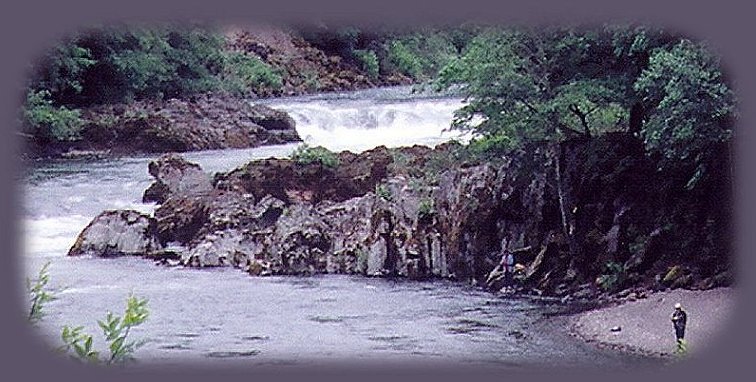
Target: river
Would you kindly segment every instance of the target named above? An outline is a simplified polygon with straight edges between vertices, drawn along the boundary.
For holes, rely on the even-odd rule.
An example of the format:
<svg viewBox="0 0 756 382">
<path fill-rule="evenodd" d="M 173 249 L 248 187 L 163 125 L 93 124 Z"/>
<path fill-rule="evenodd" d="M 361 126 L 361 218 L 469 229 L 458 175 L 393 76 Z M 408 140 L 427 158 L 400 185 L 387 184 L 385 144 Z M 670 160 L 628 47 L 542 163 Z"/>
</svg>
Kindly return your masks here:
<svg viewBox="0 0 756 382">
<path fill-rule="evenodd" d="M 46 316 L 39 326 L 39 333 L 52 347 L 60 345 L 59 333 L 63 325 L 82 326 L 95 337 L 95 347 L 104 350 L 103 339 L 95 320 L 104 318 L 107 311 L 122 312 L 128 293 L 149 299 L 150 318 L 130 333 L 133 338 L 148 340 L 135 354 L 138 365 L 223 363 L 316 365 L 326 361 L 393 361 L 414 364 L 456 362 L 469 365 L 493 365 L 516 369 L 527 365 L 633 367 L 646 361 L 603 351 L 566 336 L 563 326 L 542 319 L 542 315 L 558 312 L 568 307 L 516 298 L 501 298 L 467 285 L 443 280 L 423 282 L 331 275 L 307 277 L 251 277 L 233 268 L 198 269 L 159 266 L 138 258 L 103 259 L 87 257 L 71 258 L 64 256 L 80 231 L 102 210 L 129 208 L 151 213 L 156 205 L 140 203 L 142 192 L 151 182 L 146 165 L 157 156 L 142 156 L 116 159 L 43 162 L 28 168 L 23 179 L 24 272 L 33 277 L 43 264 L 50 261 L 51 286 L 58 298 L 45 306 Z M 445 130 L 462 101 L 458 98 L 411 94 L 407 87 L 259 101 L 290 113 L 297 123 L 297 130 L 306 142 L 336 150 L 360 151 L 380 145 L 438 144 L 452 138 L 465 139 Z M 253 159 L 289 155 L 297 144 L 248 149 L 195 152 L 183 155 L 209 172 L 228 171 Z"/>
</svg>

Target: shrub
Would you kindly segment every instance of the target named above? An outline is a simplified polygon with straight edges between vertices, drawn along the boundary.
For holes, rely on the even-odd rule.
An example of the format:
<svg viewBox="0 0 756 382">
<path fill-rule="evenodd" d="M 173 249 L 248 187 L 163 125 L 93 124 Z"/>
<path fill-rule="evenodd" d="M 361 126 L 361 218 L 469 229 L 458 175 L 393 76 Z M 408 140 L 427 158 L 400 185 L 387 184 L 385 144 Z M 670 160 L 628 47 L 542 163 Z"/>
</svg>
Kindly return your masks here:
<svg viewBox="0 0 756 382">
<path fill-rule="evenodd" d="M 389 42 L 387 49 L 387 61 L 390 66 L 402 73 L 416 79 L 426 79 L 434 77 L 442 67 L 457 57 L 457 49 L 449 35 L 441 31 L 433 30 L 425 30 Z"/>
<path fill-rule="evenodd" d="M 131 341 L 127 342 L 131 329 L 145 322 L 149 314 L 147 307 L 147 300 L 130 295 L 127 300 L 127 305 L 123 316 L 117 316 L 108 311 L 106 318 L 98 323 L 108 344 L 109 356 L 105 358 L 100 358 L 100 353 L 93 349 L 93 336 L 82 332 L 82 326 L 72 328 L 68 326 L 64 327 L 61 336 L 64 343 L 60 350 L 67 353 L 74 349 L 73 357 L 80 360 L 94 363 L 119 364 L 132 360 L 134 351 L 143 345 L 146 341 Z"/>
<path fill-rule="evenodd" d="M 100 359 L 100 353 L 93 348 L 93 337 L 83 332 L 83 326 L 72 327 L 64 326 L 61 333 L 63 345 L 58 349 L 65 353 L 73 352 L 73 358 L 83 361 L 95 363 L 103 362 L 107 364 L 123 363 L 133 359 L 133 352 L 145 343 L 144 341 L 136 341 L 127 342 L 131 329 L 145 322 L 149 314 L 146 299 L 140 299 L 130 294 L 127 300 L 127 305 L 123 316 L 116 316 L 109 312 L 104 320 L 98 322 L 108 343 L 109 357 Z M 47 288 L 49 281 L 49 261 L 40 270 L 36 279 L 32 280 L 27 279 L 27 290 L 29 294 L 31 305 L 28 320 L 33 324 L 42 319 L 44 315 L 42 309 L 45 303 L 55 298 Z"/>
<path fill-rule="evenodd" d="M 291 155 L 291 159 L 297 163 L 302 164 L 319 163 L 323 166 L 330 168 L 336 168 L 339 163 L 339 159 L 337 155 L 329 150 L 321 146 L 312 147 L 306 144 L 303 144 L 296 148 Z"/>
<path fill-rule="evenodd" d="M 27 278 L 26 283 L 31 305 L 28 318 L 31 323 L 35 323 L 41 320 L 44 316 L 43 308 L 44 304 L 55 299 L 54 295 L 46 289 L 49 281 L 49 274 L 48 269 L 51 262 L 47 262 L 40 270 L 36 279 L 31 280 Z"/>
<path fill-rule="evenodd" d="M 421 63 L 419 57 L 412 52 L 400 41 L 393 41 L 389 44 L 388 55 L 388 61 L 400 72 L 413 78 L 417 78 L 422 74 L 423 68 Z"/>
<path fill-rule="evenodd" d="M 425 197 L 420 201 L 418 209 L 418 219 L 426 219 L 432 217 L 435 213 L 434 203 L 433 199 L 429 198 L 430 197 Z"/>
<path fill-rule="evenodd" d="M 367 73 L 369 77 L 374 79 L 378 77 L 380 68 L 378 59 L 376 53 L 372 50 L 354 50 L 353 52 L 355 56 L 361 65 L 362 70 L 363 70 Z"/>
<path fill-rule="evenodd" d="M 392 200 L 392 196 L 391 192 L 385 184 L 376 184 L 375 187 L 375 194 L 379 197 L 387 201 L 391 201 Z"/>
<path fill-rule="evenodd" d="M 256 93 L 264 93 L 270 90 L 279 90 L 283 85 L 283 81 L 281 75 L 267 64 L 256 57 L 252 57 L 242 53 L 233 52 L 225 56 L 225 70 L 224 87 L 229 91 L 239 94 L 246 94 L 250 88 Z"/>
<path fill-rule="evenodd" d="M 605 264 L 605 273 L 598 277 L 596 281 L 600 288 L 608 292 L 612 292 L 621 287 L 625 280 L 626 276 L 626 271 L 623 265 L 616 262 L 610 261 Z"/>
<path fill-rule="evenodd" d="M 359 273 L 366 274 L 368 267 L 368 263 L 369 257 L 367 252 L 361 248 L 357 248 L 355 251 L 356 256 L 357 264 L 356 268 Z"/>
<path fill-rule="evenodd" d="M 198 93 L 222 90 L 243 93 L 248 89 L 272 91 L 282 86 L 281 75 L 257 58 L 236 52 L 230 53 L 225 50 L 225 39 L 222 33 L 209 27 L 168 25 L 160 27 L 141 27 L 136 24 L 123 27 L 106 27 L 94 28 L 79 34 L 58 45 L 33 66 L 32 88 L 48 90 L 54 105 L 85 106 L 93 104 L 120 102 L 146 98 L 179 98 Z"/>
<path fill-rule="evenodd" d="M 63 106 L 55 107 L 50 99 L 50 92 L 46 90 L 35 91 L 31 90 L 27 94 L 26 102 L 23 111 L 24 118 L 30 133 L 37 137 L 49 140 L 66 141 L 74 140 L 78 138 L 83 124 L 78 110 L 72 110 Z"/>
<path fill-rule="evenodd" d="M 506 135 L 502 134 L 495 134 L 497 135 L 484 136 L 478 137 L 470 141 L 469 145 L 465 146 L 465 154 L 470 158 L 477 158 L 485 160 L 493 160 L 501 157 L 502 154 L 511 152 L 517 145 L 517 141 Z"/>
<path fill-rule="evenodd" d="M 305 88 L 309 91 L 316 91 L 321 89 L 322 85 L 319 78 L 317 71 L 311 70 L 306 70 L 301 73 L 302 77 L 302 83 Z"/>
</svg>

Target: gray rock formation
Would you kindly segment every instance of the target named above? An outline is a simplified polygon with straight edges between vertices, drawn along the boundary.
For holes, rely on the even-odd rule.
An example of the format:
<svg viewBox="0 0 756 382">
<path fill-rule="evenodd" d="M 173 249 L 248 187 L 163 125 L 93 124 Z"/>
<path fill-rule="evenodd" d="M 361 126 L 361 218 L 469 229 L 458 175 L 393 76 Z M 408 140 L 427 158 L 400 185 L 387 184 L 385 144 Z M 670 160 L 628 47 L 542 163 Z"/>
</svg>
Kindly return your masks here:
<svg viewBox="0 0 756 382">
<path fill-rule="evenodd" d="M 69 256 L 87 255 L 104 256 L 133 255 L 143 255 L 161 250 L 162 246 L 157 239 L 155 228 L 155 220 L 147 215 L 131 210 L 118 210 L 116 211 L 106 211 L 97 216 L 82 232 L 68 253 Z"/>
<path fill-rule="evenodd" d="M 85 122 L 81 140 L 72 143 L 68 150 L 109 150 L 112 154 L 143 152 L 159 153 L 228 148 L 243 148 L 300 141 L 292 119 L 284 112 L 274 110 L 262 105 L 252 106 L 244 99 L 215 94 L 204 96 L 195 96 L 190 99 L 144 100 L 126 104 L 113 104 L 101 105 L 82 110 L 82 117 Z"/>
<path fill-rule="evenodd" d="M 660 288 L 689 286 L 712 287 L 732 282 L 727 264 L 713 264 L 710 257 L 699 258 L 669 247 L 675 233 L 669 224 L 659 228 L 658 210 L 664 208 L 634 175 L 646 171 L 645 176 L 660 176 L 646 163 L 639 142 L 620 134 L 590 141 L 535 146 L 488 163 L 463 163 L 438 169 L 430 178 L 421 172 L 435 156 L 449 155 L 449 147 L 434 150 L 413 148 L 390 151 L 382 147 L 359 155 L 341 152 L 338 169 L 280 159 L 258 160 L 228 173 L 215 175 L 211 187 L 200 168 L 175 156 L 164 157 L 149 166 L 166 200 L 156 211 L 154 220 L 145 216 L 117 218 L 110 212 L 95 220 L 80 237 L 71 253 L 141 253 L 153 258 L 163 245 L 179 244 L 178 261 L 189 267 L 233 266 L 253 275 L 336 273 L 414 278 L 444 277 L 472 281 L 496 291 L 502 286 L 502 274 L 495 271 L 502 247 L 514 251 L 519 270 L 515 280 L 536 293 L 563 296 L 594 296 L 601 291 L 616 291 L 640 284 Z M 394 161 L 413 164 L 403 172 Z"/>
<path fill-rule="evenodd" d="M 156 160 L 149 163 L 148 170 L 150 174 L 155 178 L 155 182 L 144 192 L 143 198 L 143 202 L 153 202 L 162 203 L 172 195 L 202 193 L 208 192 L 212 190 L 211 180 L 208 174 L 203 171 L 199 165 L 187 161 L 177 154 L 165 154 Z"/>
</svg>

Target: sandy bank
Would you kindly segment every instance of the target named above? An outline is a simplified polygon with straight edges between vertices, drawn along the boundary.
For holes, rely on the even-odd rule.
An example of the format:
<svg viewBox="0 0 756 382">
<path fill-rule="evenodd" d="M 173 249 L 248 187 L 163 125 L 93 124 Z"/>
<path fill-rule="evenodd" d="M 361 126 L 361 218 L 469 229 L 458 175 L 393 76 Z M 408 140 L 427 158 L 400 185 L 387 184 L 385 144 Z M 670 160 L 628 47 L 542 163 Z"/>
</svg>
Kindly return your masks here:
<svg viewBox="0 0 756 382">
<path fill-rule="evenodd" d="M 688 323 L 685 337 L 688 343 L 688 350 L 691 354 L 706 348 L 706 343 L 716 338 L 720 330 L 727 326 L 734 307 L 735 293 L 734 288 L 719 288 L 705 291 L 677 290 L 655 293 L 644 299 L 626 303 L 619 305 L 580 313 L 571 318 L 570 329 L 572 334 L 603 347 L 609 347 L 653 356 L 668 357 L 673 355 L 676 347 L 674 332 L 670 319 L 674 304 L 679 301 L 688 313 Z M 614 333 L 610 329 L 618 325 L 622 330 Z"/>
</svg>

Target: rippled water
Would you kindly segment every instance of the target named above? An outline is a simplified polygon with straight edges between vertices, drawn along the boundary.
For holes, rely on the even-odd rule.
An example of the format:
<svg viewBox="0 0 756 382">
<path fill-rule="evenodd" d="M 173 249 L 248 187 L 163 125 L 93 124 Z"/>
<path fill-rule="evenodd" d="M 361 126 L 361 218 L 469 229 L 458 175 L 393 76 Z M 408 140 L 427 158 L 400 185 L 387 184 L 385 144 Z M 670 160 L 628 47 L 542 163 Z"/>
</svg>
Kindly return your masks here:
<svg viewBox="0 0 756 382">
<path fill-rule="evenodd" d="M 24 218 L 26 273 L 32 276 L 46 261 L 50 261 L 51 287 L 57 291 L 58 299 L 48 304 L 40 332 L 52 346 L 58 346 L 62 325 L 84 325 L 88 332 L 95 334 L 95 347 L 102 349 L 103 341 L 96 323 L 108 311 L 121 312 L 129 292 L 149 299 L 150 319 L 132 332 L 133 337 L 149 340 L 135 355 L 141 364 L 198 363 L 312 364 L 328 360 L 391 360 L 399 362 L 455 362 L 519 367 L 532 363 L 546 364 L 633 367 L 639 360 L 600 351 L 566 336 L 562 327 L 540 320 L 542 314 L 564 309 L 558 305 L 545 306 L 528 300 L 499 298 L 469 286 L 447 281 L 417 282 L 330 275 L 310 277 L 250 277 L 235 269 L 193 269 L 161 267 L 139 258 L 69 258 L 64 255 L 79 233 L 94 216 L 106 209 L 131 208 L 150 213 L 156 206 L 140 203 L 142 191 L 151 183 L 146 167 L 152 156 L 110 160 L 43 163 L 28 169 L 24 182 Z M 407 88 L 265 101 L 275 107 L 289 111 L 297 121 L 299 132 L 311 142 L 335 149 L 347 148 L 357 151 L 383 144 L 436 144 L 450 137 L 441 131 L 448 125 L 453 111 L 461 102 L 456 98 L 408 97 Z M 188 159 L 201 164 L 208 172 L 227 171 L 254 158 L 289 155 L 296 144 L 251 149 L 209 151 L 185 154 Z"/>
</svg>

